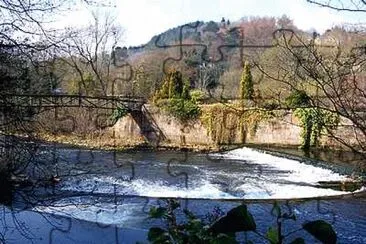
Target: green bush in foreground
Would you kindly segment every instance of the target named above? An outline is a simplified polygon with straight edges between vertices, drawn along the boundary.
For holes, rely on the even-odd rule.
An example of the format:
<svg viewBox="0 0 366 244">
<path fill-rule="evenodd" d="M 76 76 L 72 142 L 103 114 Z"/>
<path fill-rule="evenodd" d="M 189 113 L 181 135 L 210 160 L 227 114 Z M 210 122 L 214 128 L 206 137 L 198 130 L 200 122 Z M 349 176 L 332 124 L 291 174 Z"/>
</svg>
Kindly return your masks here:
<svg viewBox="0 0 366 244">
<path fill-rule="evenodd" d="M 181 210 L 179 202 L 175 200 L 167 200 L 166 207 L 152 207 L 149 212 L 150 218 L 161 219 L 166 224 L 165 228 L 155 227 L 150 228 L 148 235 L 148 241 L 155 244 L 166 243 L 177 243 L 181 244 L 186 243 L 210 243 L 214 244 L 225 243 L 239 243 L 236 239 L 236 233 L 245 232 L 252 232 L 262 239 L 264 243 L 277 244 L 282 244 L 289 235 L 293 235 L 293 232 L 285 234 L 283 228 L 284 221 L 296 221 L 296 217 L 293 212 L 285 211 L 275 202 L 270 214 L 276 219 L 276 224 L 270 227 L 266 233 L 259 233 L 255 220 L 253 216 L 249 211 L 246 205 L 241 205 L 230 210 L 226 215 L 220 214 L 210 214 L 211 218 L 206 221 L 196 216 L 188 210 Z M 299 231 L 304 230 L 322 243 L 332 244 L 337 242 L 337 236 L 331 225 L 322 220 L 317 220 L 304 223 Z M 299 237 L 289 241 L 287 239 L 285 243 L 298 244 L 302 244 L 306 241 Z M 176 215 L 179 210 L 183 211 L 185 221 L 177 221 Z M 246 243 L 254 243 L 251 241 L 246 239 Z"/>
</svg>

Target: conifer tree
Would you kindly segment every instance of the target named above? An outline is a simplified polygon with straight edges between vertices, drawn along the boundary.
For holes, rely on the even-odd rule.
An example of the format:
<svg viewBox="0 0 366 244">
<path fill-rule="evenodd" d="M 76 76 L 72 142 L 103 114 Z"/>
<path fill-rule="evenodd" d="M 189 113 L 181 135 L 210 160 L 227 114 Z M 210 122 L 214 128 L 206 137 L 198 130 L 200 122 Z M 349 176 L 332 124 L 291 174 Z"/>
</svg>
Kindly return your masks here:
<svg viewBox="0 0 366 244">
<path fill-rule="evenodd" d="M 253 86 L 253 78 L 250 69 L 250 64 L 247 62 L 245 62 L 244 67 L 241 78 L 240 83 L 240 97 L 242 100 L 246 99 L 253 100 L 254 89 Z"/>
</svg>

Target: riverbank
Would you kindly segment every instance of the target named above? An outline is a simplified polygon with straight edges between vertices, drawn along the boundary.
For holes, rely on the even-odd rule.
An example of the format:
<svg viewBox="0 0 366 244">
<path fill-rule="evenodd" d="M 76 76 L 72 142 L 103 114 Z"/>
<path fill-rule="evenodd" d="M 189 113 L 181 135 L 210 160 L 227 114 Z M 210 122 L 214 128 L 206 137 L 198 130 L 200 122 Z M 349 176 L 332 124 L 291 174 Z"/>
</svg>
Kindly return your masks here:
<svg viewBox="0 0 366 244">
<path fill-rule="evenodd" d="M 307 152 L 294 145 L 266 144 L 257 144 L 251 143 L 243 144 L 221 145 L 209 145 L 187 144 L 183 145 L 175 143 L 161 142 L 157 145 L 153 145 L 146 142 L 143 138 L 139 141 L 133 140 L 124 140 L 114 138 L 107 134 L 99 135 L 82 136 L 76 135 L 55 135 L 43 133 L 38 133 L 33 139 L 45 143 L 52 143 L 63 144 L 68 146 L 98 150 L 126 152 L 133 151 L 170 151 L 185 152 L 212 153 L 223 152 L 243 147 L 248 147 L 264 151 L 273 155 L 301 160 L 320 161 L 347 168 L 350 174 L 354 171 L 358 173 L 366 174 L 366 164 L 362 155 L 347 151 L 336 149 L 318 148 L 314 148 Z M 29 138 L 28 136 L 20 135 L 16 135 L 25 138 Z"/>
<path fill-rule="evenodd" d="M 37 134 L 36 138 L 47 143 L 55 143 L 64 144 L 70 146 L 74 146 L 83 148 L 103 150 L 112 151 L 110 150 L 123 151 L 141 150 L 148 151 L 185 151 L 207 153 L 211 153 L 229 150 L 233 148 L 237 148 L 239 146 L 229 146 L 201 145 L 191 144 L 181 145 L 173 143 L 166 142 L 162 142 L 157 145 L 153 145 L 148 143 L 142 139 L 140 141 L 132 140 L 123 140 L 114 138 L 107 135 L 95 136 L 87 136 L 83 137 L 76 135 L 56 135 L 41 133 L 43 134 Z"/>
</svg>

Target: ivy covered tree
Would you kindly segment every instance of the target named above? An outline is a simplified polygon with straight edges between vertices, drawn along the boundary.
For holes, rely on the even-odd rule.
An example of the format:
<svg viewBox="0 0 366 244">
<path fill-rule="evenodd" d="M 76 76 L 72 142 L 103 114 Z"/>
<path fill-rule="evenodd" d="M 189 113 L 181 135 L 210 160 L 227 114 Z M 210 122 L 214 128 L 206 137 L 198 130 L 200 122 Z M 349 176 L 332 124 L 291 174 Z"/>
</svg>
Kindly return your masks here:
<svg viewBox="0 0 366 244">
<path fill-rule="evenodd" d="M 247 62 L 245 62 L 244 67 L 241 78 L 240 83 L 240 97 L 243 101 L 243 99 L 247 99 L 252 100 L 253 98 L 254 92 L 253 83 L 253 79 L 250 68 L 250 64 Z"/>
</svg>

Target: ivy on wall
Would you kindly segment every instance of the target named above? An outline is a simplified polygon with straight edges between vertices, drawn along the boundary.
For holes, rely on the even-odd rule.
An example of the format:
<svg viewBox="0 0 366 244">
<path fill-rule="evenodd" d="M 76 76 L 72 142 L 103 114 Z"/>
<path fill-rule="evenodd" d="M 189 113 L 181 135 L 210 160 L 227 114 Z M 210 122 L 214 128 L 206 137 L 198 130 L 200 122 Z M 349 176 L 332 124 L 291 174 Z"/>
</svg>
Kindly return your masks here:
<svg viewBox="0 0 366 244">
<path fill-rule="evenodd" d="M 315 108 L 298 108 L 294 110 L 294 115 L 301 121 L 299 121 L 302 128 L 301 138 L 302 140 L 301 144 L 301 148 L 308 151 L 312 147 L 318 147 L 320 144 L 320 139 L 323 134 L 326 134 L 332 130 L 336 129 L 340 121 L 339 115 L 323 109 Z"/>
<path fill-rule="evenodd" d="M 248 133 L 253 136 L 256 132 L 259 122 L 264 121 L 270 118 L 274 117 L 274 113 L 268 110 L 258 109 L 244 109 L 239 105 L 212 104 L 212 105 L 201 106 L 201 113 L 200 120 L 206 129 L 209 137 L 218 144 L 231 144 L 239 141 L 244 144 Z"/>
</svg>

